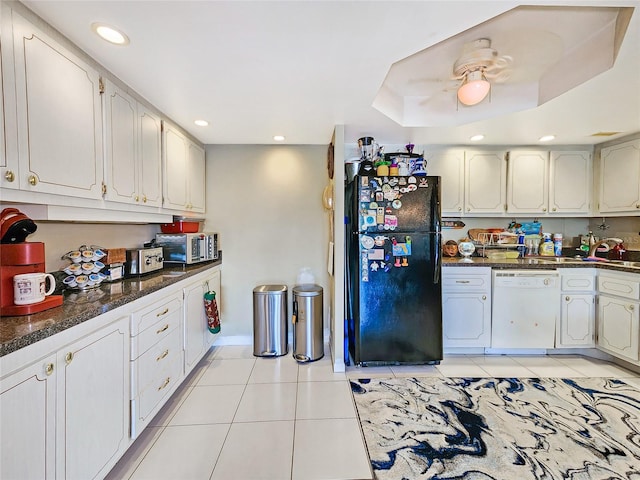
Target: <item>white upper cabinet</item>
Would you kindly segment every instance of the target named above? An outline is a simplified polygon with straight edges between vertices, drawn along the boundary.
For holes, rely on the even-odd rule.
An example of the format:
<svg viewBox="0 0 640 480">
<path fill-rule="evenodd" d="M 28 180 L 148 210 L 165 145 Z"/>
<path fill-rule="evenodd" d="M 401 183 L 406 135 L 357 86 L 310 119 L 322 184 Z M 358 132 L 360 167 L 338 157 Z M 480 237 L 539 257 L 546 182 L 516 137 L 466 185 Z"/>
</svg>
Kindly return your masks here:
<svg viewBox="0 0 640 480">
<path fill-rule="evenodd" d="M 15 105 L 14 73 L 13 64 L 13 44 L 11 18 L 11 12 L 5 1 L 0 6 L 0 137 L 0 188 L 19 189 L 19 171 L 18 158 L 16 150 L 15 129 L 15 108 L 11 107 Z"/>
<path fill-rule="evenodd" d="M 21 189 L 25 190 L 93 199 L 100 199 L 102 195 L 103 165 L 102 142 L 102 117 L 99 74 L 90 64 L 18 14 L 13 11 L 13 30 L 20 176 L 19 183 Z"/>
<path fill-rule="evenodd" d="M 167 209 L 176 210 L 189 213 L 204 213 L 205 207 L 205 152 L 201 147 L 193 142 L 174 126 L 165 121 L 163 127 L 164 200 L 163 207 Z"/>
<path fill-rule="evenodd" d="M 469 151 L 465 151 L 465 204 L 464 213 L 471 214 L 504 213 L 506 200 L 506 182 L 507 168 L 505 151 Z"/>
<path fill-rule="evenodd" d="M 586 151 L 560 151 L 514 150 L 509 153 L 508 164 L 507 213 L 542 215 L 547 214 L 588 214 L 590 210 L 591 186 L 591 153 Z"/>
<path fill-rule="evenodd" d="M 105 94 L 106 124 L 105 200 L 148 206 L 161 206 L 161 118 L 111 83 L 107 82 Z"/>
<path fill-rule="evenodd" d="M 592 155 L 590 151 L 550 151 L 550 160 L 549 201 L 549 214 L 569 214 L 574 213 L 589 214 L 591 209 L 592 187 Z"/>
<path fill-rule="evenodd" d="M 465 155 L 464 150 L 458 149 L 451 149 L 442 151 L 430 152 L 425 152 L 425 159 L 427 163 L 427 170 L 429 175 L 441 177 L 441 211 L 443 215 L 461 215 L 464 207 L 464 193 Z"/>
<path fill-rule="evenodd" d="M 625 212 L 637 215 L 640 211 L 640 139 L 635 140 L 608 147 L 602 148 L 600 156 L 599 207 L 599 213 L 610 213 Z"/>
<path fill-rule="evenodd" d="M 508 163 L 507 204 L 507 213 L 529 213 L 542 214 L 548 212 L 549 168 L 549 152 L 535 151 L 525 151 L 515 150 L 509 152 Z"/>
</svg>

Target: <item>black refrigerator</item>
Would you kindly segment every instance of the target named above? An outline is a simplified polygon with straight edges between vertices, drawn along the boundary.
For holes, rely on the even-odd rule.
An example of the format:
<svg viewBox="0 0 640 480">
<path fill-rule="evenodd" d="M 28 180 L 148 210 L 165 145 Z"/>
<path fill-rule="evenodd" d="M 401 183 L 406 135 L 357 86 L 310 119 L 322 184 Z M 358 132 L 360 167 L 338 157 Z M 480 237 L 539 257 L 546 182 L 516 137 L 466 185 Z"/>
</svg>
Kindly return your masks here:
<svg viewBox="0 0 640 480">
<path fill-rule="evenodd" d="M 442 358 L 441 255 L 440 177 L 430 176 L 384 177 L 357 175 L 346 187 L 347 216 L 345 222 L 347 230 L 346 253 L 346 286 L 345 331 L 346 337 L 345 362 L 363 366 L 415 364 L 437 364 Z"/>
</svg>

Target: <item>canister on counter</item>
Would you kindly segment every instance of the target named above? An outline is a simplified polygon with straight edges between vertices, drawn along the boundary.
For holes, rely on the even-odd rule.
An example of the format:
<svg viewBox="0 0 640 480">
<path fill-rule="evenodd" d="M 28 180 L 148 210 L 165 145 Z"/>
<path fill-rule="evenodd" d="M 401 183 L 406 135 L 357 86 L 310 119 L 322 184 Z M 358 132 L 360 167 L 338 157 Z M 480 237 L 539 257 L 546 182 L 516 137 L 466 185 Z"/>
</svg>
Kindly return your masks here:
<svg viewBox="0 0 640 480">
<path fill-rule="evenodd" d="M 562 256 L 563 240 L 563 234 L 561 233 L 554 233 L 553 235 L 554 251 L 554 255 L 557 256 Z"/>
</svg>

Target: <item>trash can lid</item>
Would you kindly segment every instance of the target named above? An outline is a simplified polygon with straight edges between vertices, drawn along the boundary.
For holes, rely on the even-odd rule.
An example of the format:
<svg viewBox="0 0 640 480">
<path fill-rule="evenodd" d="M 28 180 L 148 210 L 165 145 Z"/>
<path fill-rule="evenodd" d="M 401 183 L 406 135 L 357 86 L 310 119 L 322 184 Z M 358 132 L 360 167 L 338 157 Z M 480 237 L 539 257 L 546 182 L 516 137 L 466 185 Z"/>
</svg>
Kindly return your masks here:
<svg viewBox="0 0 640 480">
<path fill-rule="evenodd" d="M 303 296 L 314 296 L 322 294 L 323 290 L 321 286 L 314 284 L 302 284 L 294 286 L 293 291 L 294 295 Z"/>
<path fill-rule="evenodd" d="M 287 285 L 261 285 L 254 288 L 253 293 L 261 294 L 278 293 L 287 292 Z"/>
</svg>

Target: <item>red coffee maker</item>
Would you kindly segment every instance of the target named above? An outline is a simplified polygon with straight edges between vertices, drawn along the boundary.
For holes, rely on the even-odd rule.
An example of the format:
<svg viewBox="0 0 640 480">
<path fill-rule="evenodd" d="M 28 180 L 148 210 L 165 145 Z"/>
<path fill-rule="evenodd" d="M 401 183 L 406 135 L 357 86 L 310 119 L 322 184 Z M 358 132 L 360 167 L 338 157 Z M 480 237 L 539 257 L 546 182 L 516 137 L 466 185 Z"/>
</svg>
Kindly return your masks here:
<svg viewBox="0 0 640 480">
<path fill-rule="evenodd" d="M 25 305 L 14 305 L 14 296 L 13 279 L 15 275 L 26 273 L 45 273 L 45 255 L 44 242 L 25 242 L 26 237 L 38 228 L 32 220 L 15 208 L 5 208 L 0 214 L 0 316 L 12 316 L 27 315 L 39 312 L 62 305 L 63 295 L 49 295 L 41 302 Z"/>
</svg>

